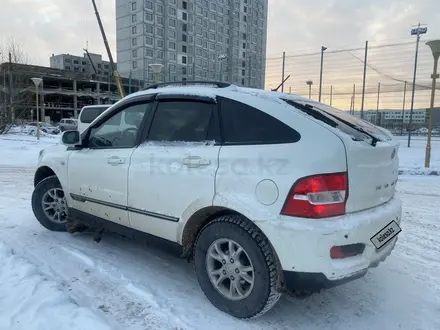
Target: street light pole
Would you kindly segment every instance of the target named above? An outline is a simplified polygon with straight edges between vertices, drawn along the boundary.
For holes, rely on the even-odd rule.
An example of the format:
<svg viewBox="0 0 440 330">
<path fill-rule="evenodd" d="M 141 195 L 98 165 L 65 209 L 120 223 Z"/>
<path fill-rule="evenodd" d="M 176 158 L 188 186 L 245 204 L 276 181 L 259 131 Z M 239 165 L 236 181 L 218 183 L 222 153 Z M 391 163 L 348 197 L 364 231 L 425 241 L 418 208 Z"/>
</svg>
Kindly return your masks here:
<svg viewBox="0 0 440 330">
<path fill-rule="evenodd" d="M 309 99 L 311 99 L 311 86 L 313 85 L 313 81 L 312 80 L 308 80 L 307 82 L 306 80 L 306 83 L 309 87 L 308 86 L 309 90 Z"/>
<path fill-rule="evenodd" d="M 402 117 L 401 134 L 399 135 L 403 136 L 404 123 L 405 107 L 406 95 L 407 85 L 407 81 L 405 81 L 404 88 L 403 102 L 402 113 Z"/>
<path fill-rule="evenodd" d="M 282 70 L 282 80 L 283 82 L 281 88 L 281 93 L 284 93 L 284 87 L 285 71 L 285 52 L 283 52 Z"/>
<path fill-rule="evenodd" d="M 433 73 L 431 77 L 432 79 L 432 83 L 431 98 L 429 114 L 428 131 L 428 136 L 425 157 L 425 167 L 428 168 L 430 167 L 431 145 L 432 128 L 433 122 L 433 111 L 435 96 L 436 80 L 438 77 L 437 71 L 439 56 L 440 58 L 440 40 L 435 40 L 425 43 L 430 47 L 433 54 L 434 60 L 434 66 Z"/>
<path fill-rule="evenodd" d="M 408 145 L 408 149 L 410 146 L 411 136 L 412 122 L 414 103 L 415 92 L 416 78 L 417 69 L 418 53 L 420 37 L 420 34 L 425 34 L 427 31 L 427 27 L 421 28 L 419 23 L 417 28 L 411 30 L 411 35 L 416 35 L 417 37 L 416 46 L 415 59 L 414 70 L 412 88 L 412 95 L 410 113 L 409 126 Z"/>
<path fill-rule="evenodd" d="M 317 101 L 321 102 L 322 87 L 322 83 L 323 67 L 323 58 L 324 52 L 327 48 L 323 46 L 321 48 L 321 60 L 320 73 L 320 77 L 319 94 L 319 100 Z"/>
<path fill-rule="evenodd" d="M 365 48 L 364 64 L 363 79 L 362 94 L 361 107 L 361 111 L 360 116 L 362 120 L 364 117 L 364 107 L 365 91 L 366 75 L 367 63 L 368 45 L 368 41 L 366 41 Z"/>
<path fill-rule="evenodd" d="M 223 76 L 223 62 L 226 58 L 227 60 L 227 56 L 226 54 L 222 54 L 218 57 L 219 63 L 219 81 L 221 82 L 223 79 L 222 74 Z"/>
<path fill-rule="evenodd" d="M 333 87 L 331 84 L 330 95 L 330 106 L 332 106 L 333 91 Z"/>
<path fill-rule="evenodd" d="M 159 63 L 155 63 L 153 64 L 149 64 L 148 67 L 152 69 L 154 75 L 154 79 L 155 83 L 159 83 L 160 77 L 161 72 L 164 66 L 164 65 Z"/>
<path fill-rule="evenodd" d="M 379 112 L 380 96 L 380 82 L 378 83 L 377 100 L 377 107 L 376 112 L 375 125 L 380 126 L 379 119 Z"/>
<path fill-rule="evenodd" d="M 31 79 L 34 83 L 36 87 L 36 107 L 37 125 L 37 130 L 36 134 L 37 140 L 40 140 L 40 123 L 39 104 L 39 92 L 38 88 L 42 81 L 42 78 L 31 78 Z"/>
</svg>

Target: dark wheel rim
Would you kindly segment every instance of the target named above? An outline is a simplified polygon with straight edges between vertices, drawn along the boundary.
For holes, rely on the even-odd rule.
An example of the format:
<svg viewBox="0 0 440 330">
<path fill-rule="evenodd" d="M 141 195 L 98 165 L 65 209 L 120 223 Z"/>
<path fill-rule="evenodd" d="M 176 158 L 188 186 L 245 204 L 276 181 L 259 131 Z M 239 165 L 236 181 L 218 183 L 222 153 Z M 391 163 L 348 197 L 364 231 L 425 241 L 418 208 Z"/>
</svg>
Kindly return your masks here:
<svg viewBox="0 0 440 330">
<path fill-rule="evenodd" d="M 45 214 L 47 218 L 51 221 L 55 223 L 65 223 L 67 220 L 67 204 L 65 196 L 63 190 L 59 188 L 52 188 L 47 191 L 43 196 L 42 201 L 42 207 Z"/>
<path fill-rule="evenodd" d="M 224 238 L 214 241 L 208 249 L 206 256 L 206 270 L 212 284 L 219 293 L 229 300 L 238 301 L 242 300 L 248 297 L 252 291 L 254 284 L 254 268 L 248 255 L 242 246 L 233 240 Z"/>
</svg>

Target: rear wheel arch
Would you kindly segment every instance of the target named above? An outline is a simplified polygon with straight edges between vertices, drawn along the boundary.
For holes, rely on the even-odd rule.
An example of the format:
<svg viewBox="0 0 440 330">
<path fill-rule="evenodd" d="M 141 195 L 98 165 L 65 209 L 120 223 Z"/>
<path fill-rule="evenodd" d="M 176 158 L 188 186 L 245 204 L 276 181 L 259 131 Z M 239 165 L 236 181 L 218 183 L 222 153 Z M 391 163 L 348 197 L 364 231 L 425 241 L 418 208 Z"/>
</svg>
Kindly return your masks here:
<svg viewBox="0 0 440 330">
<path fill-rule="evenodd" d="M 199 234 L 206 225 L 222 216 L 229 215 L 236 215 L 241 217 L 243 221 L 247 222 L 262 234 L 269 243 L 277 262 L 277 266 L 281 268 L 278 256 L 273 246 L 270 241 L 258 225 L 239 212 L 229 208 L 217 206 L 209 206 L 201 209 L 194 213 L 187 221 L 183 229 L 181 242 L 182 248 L 182 257 L 191 257 L 192 255 L 194 245 Z M 282 275 L 282 272 L 278 273 Z"/>
<path fill-rule="evenodd" d="M 43 180 L 47 178 L 52 176 L 56 176 L 56 174 L 50 167 L 46 166 L 43 166 L 38 168 L 34 176 L 34 188 Z"/>
<path fill-rule="evenodd" d="M 219 216 L 226 214 L 232 214 L 235 212 L 223 207 L 214 206 L 210 206 L 198 210 L 190 217 L 188 219 L 185 224 L 183 229 L 181 238 L 182 250 L 182 257 L 190 257 L 192 253 L 192 249 L 196 239 L 198 235 L 201 230 L 205 225 Z"/>
</svg>

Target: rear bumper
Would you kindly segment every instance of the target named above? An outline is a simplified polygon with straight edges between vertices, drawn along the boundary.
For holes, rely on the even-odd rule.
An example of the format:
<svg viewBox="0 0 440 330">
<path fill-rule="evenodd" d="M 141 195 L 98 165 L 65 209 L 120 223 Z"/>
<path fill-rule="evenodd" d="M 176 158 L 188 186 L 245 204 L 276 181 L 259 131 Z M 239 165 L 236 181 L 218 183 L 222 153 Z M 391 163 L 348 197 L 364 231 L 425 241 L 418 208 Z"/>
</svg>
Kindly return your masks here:
<svg viewBox="0 0 440 330">
<path fill-rule="evenodd" d="M 283 271 L 283 275 L 284 279 L 283 284 L 283 290 L 287 292 L 304 291 L 311 293 L 315 293 L 325 289 L 327 289 L 341 285 L 363 277 L 365 276 L 370 268 L 376 267 L 390 255 L 397 241 L 397 236 L 386 245 L 386 253 L 383 253 L 380 258 L 373 261 L 365 268 L 362 268 L 352 273 L 349 272 L 344 276 L 337 279 L 329 279 L 322 273 L 299 272 L 289 271 Z"/>
<path fill-rule="evenodd" d="M 313 273 L 299 272 L 283 271 L 284 282 L 283 285 L 283 289 L 288 292 L 303 291 L 311 293 L 316 293 L 322 290 L 327 289 L 344 284 L 362 277 L 367 273 L 367 270 L 362 270 L 356 273 L 338 280 L 330 280 L 322 273 Z"/>
<path fill-rule="evenodd" d="M 285 274 L 285 283 L 288 289 L 299 289 L 315 291 L 344 283 L 363 276 L 369 268 L 376 266 L 390 255 L 394 247 L 398 237 L 396 236 L 382 247 L 378 249 L 371 243 L 370 238 L 376 234 L 393 220 L 400 224 L 401 220 L 401 202 L 396 193 L 394 198 L 382 205 L 372 209 L 329 219 L 309 219 L 282 217 L 279 221 L 263 222 L 258 224 L 270 241 L 276 252 L 282 268 Z M 365 248 L 361 254 L 343 259 L 330 259 L 330 249 L 334 246 L 340 246 L 359 243 L 364 244 Z"/>
</svg>

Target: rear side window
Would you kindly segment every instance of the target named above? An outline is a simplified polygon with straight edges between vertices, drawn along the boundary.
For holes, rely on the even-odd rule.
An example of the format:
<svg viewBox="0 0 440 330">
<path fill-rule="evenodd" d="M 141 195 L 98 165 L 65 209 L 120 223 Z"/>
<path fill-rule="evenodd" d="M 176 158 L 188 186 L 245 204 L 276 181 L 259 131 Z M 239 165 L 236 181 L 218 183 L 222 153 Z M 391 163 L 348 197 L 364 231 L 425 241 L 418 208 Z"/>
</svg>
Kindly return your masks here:
<svg viewBox="0 0 440 330">
<path fill-rule="evenodd" d="M 95 119 L 109 107 L 94 107 L 92 108 L 84 108 L 80 116 L 80 120 L 82 123 L 86 123 L 89 124 Z"/>
<path fill-rule="evenodd" d="M 314 101 L 309 100 L 305 101 L 284 99 L 285 102 L 299 110 L 304 112 L 318 120 L 322 121 L 331 126 L 338 129 L 349 136 L 356 141 L 372 140 L 372 146 L 376 145 L 377 141 L 386 141 L 391 139 L 388 135 L 372 124 L 346 112 Z"/>
<path fill-rule="evenodd" d="M 170 141 L 201 142 L 209 140 L 214 140 L 214 136 L 211 136 L 210 124 L 212 124 L 213 104 L 193 101 L 164 101 L 159 103 L 155 114 L 152 123 L 148 138 L 151 141 Z"/>
<path fill-rule="evenodd" d="M 300 134 L 289 126 L 275 118 L 255 108 L 240 102 L 233 100 L 224 98 L 220 98 L 221 110 L 220 114 L 222 126 L 223 139 L 225 144 L 271 144 L 292 143 L 300 141 Z"/>
</svg>

